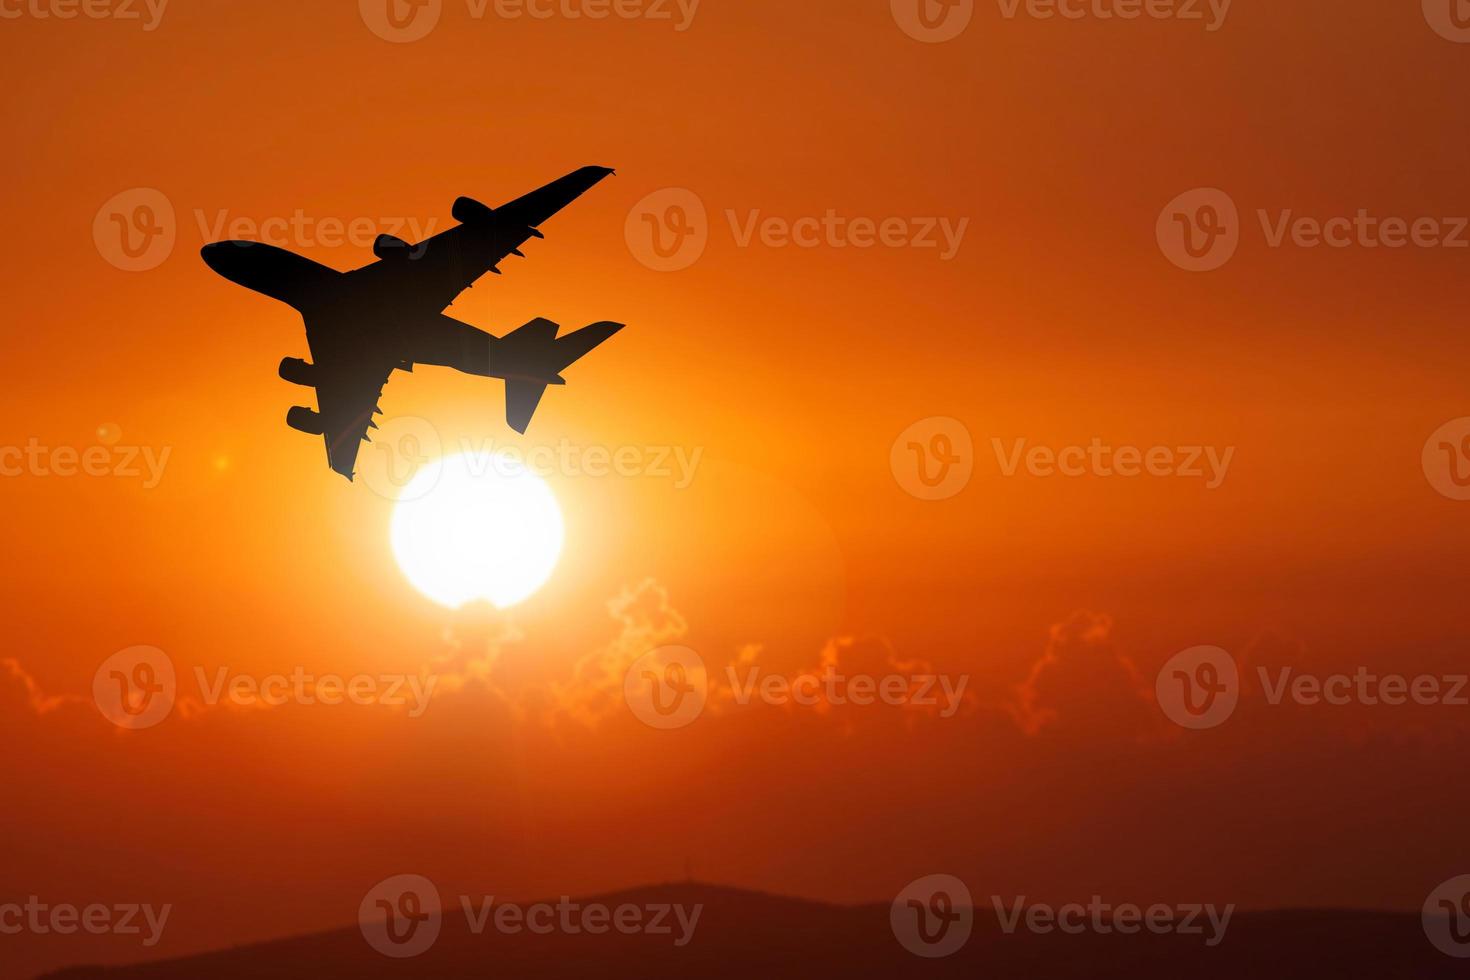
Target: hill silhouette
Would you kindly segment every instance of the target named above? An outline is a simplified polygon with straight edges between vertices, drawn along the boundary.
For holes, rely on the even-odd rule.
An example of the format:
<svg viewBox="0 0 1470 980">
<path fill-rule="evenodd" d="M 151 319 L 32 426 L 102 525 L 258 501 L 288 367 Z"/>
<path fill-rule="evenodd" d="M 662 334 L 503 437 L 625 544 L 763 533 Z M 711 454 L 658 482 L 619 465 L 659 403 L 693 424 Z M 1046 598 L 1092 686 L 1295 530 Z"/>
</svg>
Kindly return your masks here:
<svg viewBox="0 0 1470 980">
<path fill-rule="evenodd" d="M 1292 978 L 1317 975 L 1368 980 L 1425 980 L 1465 976 L 1466 964 L 1441 954 L 1427 941 L 1416 914 L 1363 911 L 1237 912 L 1222 943 L 1211 949 L 1200 935 L 1004 933 L 993 911 L 978 895 L 974 933 L 962 949 L 944 959 L 922 959 L 901 948 L 890 929 L 888 905 L 840 906 L 722 887 L 691 883 L 650 887 L 578 899 L 579 903 L 704 905 L 693 940 L 679 949 L 668 935 L 499 933 L 490 925 L 476 936 L 457 904 L 446 897 L 442 932 L 428 952 L 398 961 L 374 952 L 356 926 L 179 959 L 119 967 L 75 967 L 43 975 L 50 980 L 232 980 L 248 978 L 546 977 L 715 978 L 915 977 L 1008 977 L 1238 980 L 1246 976 Z"/>
</svg>

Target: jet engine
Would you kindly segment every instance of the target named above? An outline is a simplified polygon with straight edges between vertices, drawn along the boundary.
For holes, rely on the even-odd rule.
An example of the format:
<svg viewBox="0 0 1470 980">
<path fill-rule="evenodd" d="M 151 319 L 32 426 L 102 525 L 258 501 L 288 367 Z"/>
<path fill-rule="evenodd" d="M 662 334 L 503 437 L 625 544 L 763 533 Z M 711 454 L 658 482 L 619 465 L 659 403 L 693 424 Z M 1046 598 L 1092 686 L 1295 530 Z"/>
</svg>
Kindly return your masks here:
<svg viewBox="0 0 1470 980">
<path fill-rule="evenodd" d="M 288 411 L 286 419 L 288 426 L 298 431 L 313 435 L 322 435 L 325 430 L 321 415 L 317 412 L 309 408 L 297 406 L 292 408 Z"/>
<path fill-rule="evenodd" d="M 387 234 L 381 234 L 375 240 L 373 247 L 373 254 L 379 259 L 387 259 L 409 256 L 411 248 L 409 243 L 398 237 Z"/>
<path fill-rule="evenodd" d="M 303 359 L 287 357 L 283 359 L 280 364 L 278 373 L 282 379 L 293 384 L 304 386 L 315 386 L 316 367 Z"/>
<path fill-rule="evenodd" d="M 454 220 L 462 224 L 470 224 L 479 223 L 489 220 L 494 214 L 493 209 L 473 199 L 466 197 L 460 197 L 453 203 L 452 214 Z"/>
</svg>

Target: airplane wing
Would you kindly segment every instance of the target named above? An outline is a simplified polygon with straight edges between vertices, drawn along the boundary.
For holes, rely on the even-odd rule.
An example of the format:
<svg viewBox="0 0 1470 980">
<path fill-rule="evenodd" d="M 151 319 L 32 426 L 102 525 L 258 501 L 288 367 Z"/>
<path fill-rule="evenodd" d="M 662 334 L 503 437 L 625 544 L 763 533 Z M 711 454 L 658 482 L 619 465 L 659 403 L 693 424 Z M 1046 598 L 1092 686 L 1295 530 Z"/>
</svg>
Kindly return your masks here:
<svg viewBox="0 0 1470 980">
<path fill-rule="evenodd" d="M 538 227 L 602 180 L 615 173 L 611 168 L 597 167 L 584 167 L 495 210 L 494 214 L 502 221 L 532 228 Z"/>
<path fill-rule="evenodd" d="M 369 338 L 349 332 L 338 324 L 307 321 L 307 337 L 314 364 L 312 384 L 316 387 L 318 408 L 312 423 L 323 434 L 329 464 L 334 471 L 352 480 L 361 443 L 366 439 L 369 428 L 375 427 L 373 420 L 382 391 L 393 371 L 405 365 L 402 361 L 386 352 Z"/>
<path fill-rule="evenodd" d="M 366 438 L 370 427 L 375 427 L 373 419 L 382 390 L 395 366 L 355 365 L 318 385 L 318 410 L 321 416 L 329 464 L 333 470 L 352 480 L 361 444 Z"/>
<path fill-rule="evenodd" d="M 499 273 L 498 265 L 509 255 L 521 255 L 520 247 L 531 239 L 544 237 L 538 227 L 613 172 L 610 168 L 584 167 L 495 210 L 468 198 L 456 200 L 452 214 L 459 224 L 416 245 L 389 238 L 380 239 L 374 250 L 380 261 L 346 274 L 350 283 L 373 290 L 412 297 L 438 312 L 451 304 L 458 295 L 488 272 Z"/>
</svg>

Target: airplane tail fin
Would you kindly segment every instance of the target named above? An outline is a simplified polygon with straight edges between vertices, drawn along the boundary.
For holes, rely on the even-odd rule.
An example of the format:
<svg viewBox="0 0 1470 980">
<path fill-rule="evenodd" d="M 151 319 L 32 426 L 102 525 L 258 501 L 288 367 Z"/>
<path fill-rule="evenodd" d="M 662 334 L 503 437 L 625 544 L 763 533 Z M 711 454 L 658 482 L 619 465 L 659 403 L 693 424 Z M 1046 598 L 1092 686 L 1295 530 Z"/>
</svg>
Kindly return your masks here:
<svg viewBox="0 0 1470 980">
<path fill-rule="evenodd" d="M 507 423 L 518 433 L 525 433 L 548 385 L 566 384 L 560 373 L 622 329 L 624 324 L 608 322 L 597 323 L 563 337 L 557 338 L 558 324 L 539 317 L 501 339 L 497 348 L 515 366 L 506 373 Z"/>
</svg>

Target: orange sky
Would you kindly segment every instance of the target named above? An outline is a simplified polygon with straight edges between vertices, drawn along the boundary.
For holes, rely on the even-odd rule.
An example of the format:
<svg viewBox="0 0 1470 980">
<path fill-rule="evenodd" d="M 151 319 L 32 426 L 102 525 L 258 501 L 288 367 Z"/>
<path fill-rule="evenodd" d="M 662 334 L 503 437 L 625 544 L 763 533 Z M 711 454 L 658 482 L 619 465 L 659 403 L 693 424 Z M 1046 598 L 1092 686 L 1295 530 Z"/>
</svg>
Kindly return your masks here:
<svg viewBox="0 0 1470 980">
<path fill-rule="evenodd" d="M 571 894 L 682 875 L 824 898 L 886 900 L 911 879 L 941 869 L 1010 893 L 1415 908 L 1438 882 L 1470 869 L 1453 760 L 1466 743 L 1466 707 L 1265 707 L 1258 691 L 1216 732 L 1172 729 L 1152 702 L 1154 674 L 1180 649 L 1214 643 L 1242 662 L 1317 672 L 1453 673 L 1465 668 L 1464 563 L 1470 506 L 1434 492 L 1420 463 L 1430 433 L 1469 412 L 1462 284 L 1470 250 L 1270 247 L 1257 215 L 1470 216 L 1461 107 L 1470 49 L 1435 36 L 1416 5 L 1236 4 L 1218 32 L 1187 22 L 1010 19 L 984 1 L 961 37 L 924 45 L 899 30 L 886 0 L 703 0 L 692 20 L 474 17 L 456 0 L 422 41 L 391 44 L 370 31 L 352 4 L 172 0 L 154 31 L 125 20 L 0 19 L 9 229 L 0 250 L 7 299 L 0 446 L 93 447 L 98 429 L 170 457 L 160 479 L 23 475 L 0 479 L 7 520 L 0 722 L 6 741 L 0 894 L 177 905 L 160 951 L 107 939 L 12 941 L 26 967 L 168 954 L 347 923 L 368 886 L 405 869 L 497 895 Z M 568 546 L 549 585 L 505 616 L 441 610 L 404 582 L 387 547 L 391 503 L 328 472 L 319 444 L 282 424 L 300 394 L 275 376 L 279 358 L 306 354 L 299 316 L 214 276 L 196 256 L 220 220 L 334 219 L 443 229 L 461 193 L 496 205 L 587 163 L 618 168 L 451 312 L 498 334 L 542 315 L 571 328 L 607 318 L 630 325 L 549 393 L 527 439 L 505 429 L 500 384 L 429 369 L 390 382 L 384 412 L 430 419 L 445 441 L 668 447 L 701 456 L 693 479 L 553 477 Z M 648 730 L 591 676 L 676 640 L 720 670 L 753 644 L 769 671 L 811 669 L 828 652 L 880 672 L 910 660 L 970 681 L 966 707 L 950 719 L 877 708 L 822 713 L 728 706 L 675 733 Z M 100 718 L 88 694 L 99 663 L 136 643 L 162 648 L 183 672 L 437 672 L 448 678 L 423 718 L 379 708 L 211 709 L 130 734 Z M 1225 481 L 1003 476 L 991 440 L 1058 446 L 1233 446 Z M 741 246 L 753 212 L 781 218 L 969 219 L 951 260 L 935 249 Z M 1218 272 L 1190 274 L 1169 264 L 1154 236 L 1161 207 L 1197 186 L 1225 189 L 1243 215 L 1240 252 Z M 974 478 L 957 497 L 932 503 L 907 494 L 889 467 L 892 442 L 918 419 L 958 418 L 975 439 Z M 175 247 L 155 269 L 123 272 L 95 244 L 93 219 L 112 196 L 139 187 L 159 190 L 174 211 Z M 631 208 L 666 187 L 695 193 L 708 213 L 706 252 L 684 271 L 652 271 L 624 235 Z M 369 249 L 290 232 L 279 243 L 342 270 L 369 262 Z M 1022 702 L 1056 712 L 1029 729 Z"/>
</svg>

